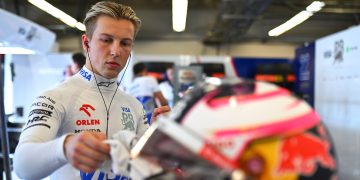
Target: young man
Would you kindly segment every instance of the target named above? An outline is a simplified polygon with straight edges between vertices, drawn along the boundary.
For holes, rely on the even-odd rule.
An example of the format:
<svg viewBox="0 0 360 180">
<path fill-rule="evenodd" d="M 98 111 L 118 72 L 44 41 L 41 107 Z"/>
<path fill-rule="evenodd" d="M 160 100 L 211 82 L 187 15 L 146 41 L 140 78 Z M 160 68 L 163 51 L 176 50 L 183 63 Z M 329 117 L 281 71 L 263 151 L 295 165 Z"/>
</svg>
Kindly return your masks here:
<svg viewBox="0 0 360 180">
<path fill-rule="evenodd" d="M 170 108 L 172 108 L 174 105 L 174 72 L 174 68 L 172 64 L 171 66 L 167 67 L 166 72 L 166 80 L 160 83 L 159 86 L 160 89 L 162 93 L 166 99 Z"/>
<path fill-rule="evenodd" d="M 72 56 L 73 63 L 71 67 L 72 73 L 75 74 L 80 71 L 83 66 L 84 66 L 86 62 L 86 58 L 83 53 L 79 52 L 78 53 L 74 53 Z"/>
<path fill-rule="evenodd" d="M 121 130 L 130 130 L 141 136 L 148 126 L 142 105 L 134 98 L 118 90 L 117 79 L 119 73 L 126 65 L 133 47 L 135 37 L 141 25 L 141 21 L 130 7 L 112 2 L 97 2 L 87 13 L 84 22 L 87 31 L 82 37 L 82 44 L 87 56 L 86 64 L 80 72 L 53 89 L 45 92 L 36 98 L 31 107 L 27 122 L 22 132 L 18 146 L 15 153 L 14 164 L 15 171 L 21 179 L 40 179 L 50 175 L 52 179 L 120 179 L 121 175 L 106 173 L 99 169 L 109 157 L 110 146 L 102 141 Z"/>
<path fill-rule="evenodd" d="M 83 53 L 79 52 L 77 53 L 72 54 L 72 64 L 67 66 L 64 73 L 66 79 L 74 75 L 80 71 L 83 66 L 84 66 L 86 62 L 86 58 Z"/>
<path fill-rule="evenodd" d="M 145 64 L 143 63 L 136 63 L 133 68 L 133 72 L 135 77 L 128 87 L 127 92 L 137 98 L 142 104 L 145 110 L 148 121 L 150 124 L 150 119 L 152 115 L 152 113 L 157 105 L 157 102 L 159 102 L 160 106 L 164 106 L 169 105 L 167 101 L 164 97 L 160 89 L 159 90 L 159 85 L 156 79 L 152 77 L 148 76 L 148 72 Z"/>
</svg>

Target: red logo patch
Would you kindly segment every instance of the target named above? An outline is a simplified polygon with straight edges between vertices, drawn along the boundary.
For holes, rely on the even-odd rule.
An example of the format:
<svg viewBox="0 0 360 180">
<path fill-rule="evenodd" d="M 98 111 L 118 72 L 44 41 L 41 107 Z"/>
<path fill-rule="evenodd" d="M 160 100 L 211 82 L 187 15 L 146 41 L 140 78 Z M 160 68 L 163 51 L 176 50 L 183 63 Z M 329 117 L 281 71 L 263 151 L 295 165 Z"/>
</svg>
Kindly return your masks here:
<svg viewBox="0 0 360 180">
<path fill-rule="evenodd" d="M 95 108 L 88 104 L 83 104 L 82 107 L 80 107 L 79 111 L 83 111 L 88 117 L 91 117 L 91 113 L 88 111 L 89 109 L 93 111 L 95 111 Z"/>
<path fill-rule="evenodd" d="M 313 174 L 317 168 L 317 163 L 321 164 L 322 166 L 327 167 L 332 169 L 336 167 L 335 161 L 329 151 L 330 149 L 330 145 L 328 141 L 315 136 L 310 134 L 305 134 L 296 136 L 286 140 L 283 143 L 281 151 L 283 156 L 282 156 L 278 171 L 283 172 L 301 172 L 302 174 L 309 175 Z"/>
</svg>

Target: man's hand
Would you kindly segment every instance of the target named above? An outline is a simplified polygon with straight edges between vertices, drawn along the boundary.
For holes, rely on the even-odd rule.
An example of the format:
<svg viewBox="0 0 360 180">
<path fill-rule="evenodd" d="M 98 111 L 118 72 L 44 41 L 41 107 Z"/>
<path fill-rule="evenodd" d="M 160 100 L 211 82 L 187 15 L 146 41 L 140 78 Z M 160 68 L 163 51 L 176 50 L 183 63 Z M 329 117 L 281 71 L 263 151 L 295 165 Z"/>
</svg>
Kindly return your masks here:
<svg viewBox="0 0 360 180">
<path fill-rule="evenodd" d="M 161 114 L 163 114 L 169 112 L 171 111 L 169 110 L 171 110 L 169 106 L 162 106 L 158 108 L 155 108 L 152 114 L 152 116 L 150 122 L 152 123 L 156 121 L 156 117 Z"/>
<path fill-rule="evenodd" d="M 87 132 L 83 132 L 78 134 L 70 135 L 65 139 L 64 145 L 64 149 L 65 155 L 71 165 L 76 168 L 85 172 L 90 172 L 94 171 L 100 167 L 105 160 L 109 159 L 110 147 L 109 145 L 103 142 L 106 138 L 106 134 L 102 133 Z"/>
</svg>

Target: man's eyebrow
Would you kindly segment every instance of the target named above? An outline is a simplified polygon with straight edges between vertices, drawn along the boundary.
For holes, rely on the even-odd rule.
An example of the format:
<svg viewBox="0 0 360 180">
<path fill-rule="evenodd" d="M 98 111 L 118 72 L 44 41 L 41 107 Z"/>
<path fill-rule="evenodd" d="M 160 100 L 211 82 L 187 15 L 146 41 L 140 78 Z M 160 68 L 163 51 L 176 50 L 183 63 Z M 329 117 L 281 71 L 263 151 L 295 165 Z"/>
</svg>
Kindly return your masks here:
<svg viewBox="0 0 360 180">
<path fill-rule="evenodd" d="M 112 38 L 116 38 L 116 37 L 110 34 L 105 33 L 101 33 L 100 36 L 104 36 Z M 121 40 L 128 40 L 133 41 L 133 39 L 131 38 L 121 38 Z"/>
<path fill-rule="evenodd" d="M 115 37 L 111 35 L 106 33 L 101 33 L 100 36 L 101 36 L 113 37 L 111 38 Z"/>
</svg>

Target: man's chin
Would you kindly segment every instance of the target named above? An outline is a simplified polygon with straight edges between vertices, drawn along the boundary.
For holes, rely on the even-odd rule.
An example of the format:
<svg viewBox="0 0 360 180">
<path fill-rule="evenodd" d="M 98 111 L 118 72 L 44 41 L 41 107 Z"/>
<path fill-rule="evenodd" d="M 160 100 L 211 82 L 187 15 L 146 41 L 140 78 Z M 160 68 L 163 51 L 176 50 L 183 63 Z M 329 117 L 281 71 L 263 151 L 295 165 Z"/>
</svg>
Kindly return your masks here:
<svg viewBox="0 0 360 180">
<path fill-rule="evenodd" d="M 121 71 L 111 70 L 109 71 L 108 71 L 104 73 L 103 74 L 104 77 L 108 79 L 116 78 L 120 72 Z"/>
</svg>

